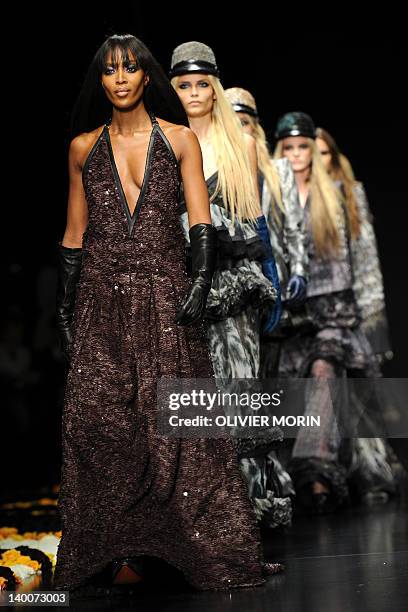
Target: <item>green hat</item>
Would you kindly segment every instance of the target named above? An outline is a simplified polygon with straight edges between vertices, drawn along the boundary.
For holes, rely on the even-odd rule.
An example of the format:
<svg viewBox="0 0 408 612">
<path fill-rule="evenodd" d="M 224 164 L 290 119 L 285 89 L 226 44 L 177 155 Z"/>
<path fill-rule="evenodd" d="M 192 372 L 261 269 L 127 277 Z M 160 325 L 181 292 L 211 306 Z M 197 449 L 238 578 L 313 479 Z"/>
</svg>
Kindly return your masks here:
<svg viewBox="0 0 408 612">
<path fill-rule="evenodd" d="M 282 116 L 278 121 L 275 133 L 275 138 L 278 140 L 291 136 L 302 136 L 312 138 L 314 139 L 316 135 L 316 129 L 313 121 L 311 117 L 305 113 L 301 112 L 291 112 Z"/>
</svg>

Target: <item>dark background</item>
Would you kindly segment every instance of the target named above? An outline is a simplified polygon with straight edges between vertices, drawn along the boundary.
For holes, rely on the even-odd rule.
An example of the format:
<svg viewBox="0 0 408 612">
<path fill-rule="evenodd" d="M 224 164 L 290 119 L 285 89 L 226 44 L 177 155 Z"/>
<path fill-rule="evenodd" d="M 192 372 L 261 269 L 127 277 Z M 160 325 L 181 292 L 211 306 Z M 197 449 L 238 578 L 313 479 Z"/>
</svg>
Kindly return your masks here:
<svg viewBox="0 0 408 612">
<path fill-rule="evenodd" d="M 392 9 L 358 19 L 347 6 L 328 5 L 323 23 L 308 11 L 302 14 L 293 7 L 279 10 L 271 5 L 266 14 L 260 5 L 233 12 L 229 4 L 229 16 L 220 18 L 217 5 L 193 4 L 157 10 L 152 2 L 90 7 L 89 12 L 75 5 L 42 14 L 36 10 L 19 17 L 17 29 L 9 31 L 11 42 L 3 48 L 3 80 L 6 109 L 3 118 L 3 152 L 8 162 L 4 168 L 2 281 L 4 290 L 1 305 L 0 370 L 2 385 L 2 429 L 7 468 L 3 474 L 3 491 L 24 484 L 34 485 L 59 481 L 59 438 L 64 370 L 58 353 L 54 317 L 56 276 L 55 247 L 65 230 L 67 183 L 67 157 L 69 116 L 87 68 L 95 52 L 109 34 L 130 32 L 143 40 L 167 72 L 173 47 L 185 41 L 198 39 L 214 48 L 224 87 L 241 86 L 253 92 L 266 133 L 272 135 L 277 118 L 287 111 L 301 110 L 313 116 L 315 123 L 329 130 L 353 165 L 357 178 L 364 183 L 374 216 L 384 276 L 389 320 L 395 358 L 384 367 L 384 374 L 393 378 L 407 376 L 408 344 L 406 318 L 408 308 L 406 263 L 407 227 L 406 153 L 407 125 L 403 92 L 407 59 L 406 37 L 399 27 L 402 17 Z"/>
</svg>

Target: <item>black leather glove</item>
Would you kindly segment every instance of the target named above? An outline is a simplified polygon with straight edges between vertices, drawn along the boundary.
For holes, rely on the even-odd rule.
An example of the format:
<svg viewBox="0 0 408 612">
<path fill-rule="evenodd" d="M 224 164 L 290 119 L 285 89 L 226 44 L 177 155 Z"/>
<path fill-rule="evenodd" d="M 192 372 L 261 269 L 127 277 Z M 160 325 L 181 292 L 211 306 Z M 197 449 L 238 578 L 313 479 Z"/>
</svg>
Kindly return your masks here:
<svg viewBox="0 0 408 612">
<path fill-rule="evenodd" d="M 59 335 L 62 353 L 67 363 L 70 364 L 70 353 L 72 337 L 72 333 L 71 326 L 75 302 L 76 288 L 79 279 L 82 261 L 82 248 L 70 248 L 63 246 L 59 241 L 57 246 L 58 256 L 58 276 L 56 300 L 56 312 L 57 328 Z"/>
<path fill-rule="evenodd" d="M 191 247 L 192 261 L 192 284 L 185 298 L 183 303 L 176 316 L 176 323 L 183 325 L 191 325 L 203 317 L 209 292 L 211 288 L 211 284 L 216 264 L 217 252 L 217 230 L 211 224 L 199 223 L 190 228 L 189 233 Z"/>
</svg>

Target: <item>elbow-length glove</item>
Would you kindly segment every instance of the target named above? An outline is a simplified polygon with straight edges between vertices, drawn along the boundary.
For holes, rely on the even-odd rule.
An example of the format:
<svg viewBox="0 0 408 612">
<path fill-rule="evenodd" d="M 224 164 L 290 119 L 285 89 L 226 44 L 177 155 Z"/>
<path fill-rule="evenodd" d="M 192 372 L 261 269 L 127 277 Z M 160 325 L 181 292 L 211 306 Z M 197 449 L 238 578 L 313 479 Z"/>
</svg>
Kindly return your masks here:
<svg viewBox="0 0 408 612">
<path fill-rule="evenodd" d="M 263 328 L 263 332 L 270 333 L 276 328 L 280 320 L 282 312 L 281 289 L 277 268 L 270 241 L 269 233 L 264 215 L 262 215 L 257 218 L 257 231 L 259 236 L 262 240 L 266 251 L 266 258 L 261 262 L 263 274 L 269 279 L 278 294 L 273 308 L 268 315 L 268 316 Z"/>
<path fill-rule="evenodd" d="M 211 224 L 199 223 L 190 228 L 189 233 L 191 247 L 192 263 L 192 284 L 176 316 L 176 323 L 183 325 L 191 325 L 203 317 L 209 292 L 211 288 L 212 279 L 216 265 L 217 253 L 217 230 Z"/>
<path fill-rule="evenodd" d="M 302 304 L 306 298 L 307 288 L 307 282 L 305 278 L 301 276 L 297 275 L 293 275 L 290 279 L 288 283 L 287 290 L 287 302 L 288 306 L 298 306 Z"/>
<path fill-rule="evenodd" d="M 59 241 L 57 246 L 58 256 L 58 274 L 56 300 L 56 312 L 57 328 L 60 340 L 61 351 L 67 363 L 70 364 L 70 354 L 72 338 L 72 331 L 71 327 L 74 309 L 76 292 L 76 287 L 79 279 L 82 261 L 82 248 L 71 248 L 63 246 Z"/>
</svg>

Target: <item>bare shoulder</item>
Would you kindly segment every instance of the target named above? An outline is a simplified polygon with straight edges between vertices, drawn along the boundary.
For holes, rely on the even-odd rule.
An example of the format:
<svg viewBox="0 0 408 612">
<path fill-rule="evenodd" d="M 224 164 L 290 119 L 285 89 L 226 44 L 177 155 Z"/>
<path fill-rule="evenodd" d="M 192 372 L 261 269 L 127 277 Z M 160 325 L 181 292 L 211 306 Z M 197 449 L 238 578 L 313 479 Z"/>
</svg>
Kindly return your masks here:
<svg viewBox="0 0 408 612">
<path fill-rule="evenodd" d="M 197 139 L 193 131 L 189 128 L 183 125 L 175 124 L 161 119 L 157 119 L 161 128 L 166 135 L 170 135 L 181 142 L 190 140 Z"/>
<path fill-rule="evenodd" d="M 198 139 L 194 132 L 189 128 L 183 125 L 180 125 L 165 121 L 161 119 L 158 119 L 159 124 L 163 132 L 168 139 L 173 148 L 177 158 L 179 160 L 187 154 L 191 152 L 194 147 L 199 151 L 201 151 Z"/>
<path fill-rule="evenodd" d="M 102 126 L 90 132 L 84 132 L 77 136 L 71 141 L 70 146 L 70 156 L 78 165 L 82 166 L 89 154 L 92 148 L 97 141 L 104 127 Z"/>
</svg>

